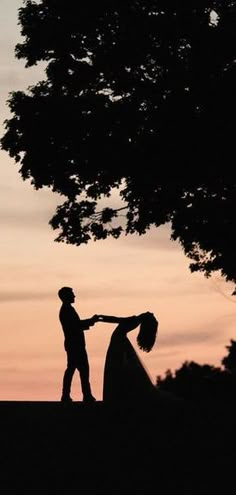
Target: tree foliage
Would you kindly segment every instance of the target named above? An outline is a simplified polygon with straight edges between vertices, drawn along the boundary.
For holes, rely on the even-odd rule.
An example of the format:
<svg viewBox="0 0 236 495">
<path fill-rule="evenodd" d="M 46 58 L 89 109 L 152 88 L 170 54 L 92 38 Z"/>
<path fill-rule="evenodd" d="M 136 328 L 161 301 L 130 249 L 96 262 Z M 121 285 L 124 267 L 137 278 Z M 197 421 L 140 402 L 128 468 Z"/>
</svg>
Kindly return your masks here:
<svg viewBox="0 0 236 495">
<path fill-rule="evenodd" d="M 230 345 L 226 346 L 227 351 L 228 349 L 228 354 L 222 359 L 222 363 L 225 369 L 226 370 L 236 375 L 236 341 L 232 339 L 230 341 Z"/>
<path fill-rule="evenodd" d="M 228 369 L 223 370 L 219 367 L 207 364 L 199 364 L 193 361 L 185 361 L 180 368 L 173 373 L 171 370 L 167 370 L 164 377 L 157 376 L 156 385 L 159 390 L 171 393 L 177 396 L 188 400 L 195 401 L 222 399 L 235 402 L 235 375 Z"/>
<path fill-rule="evenodd" d="M 236 0 L 102 0 L 98 2 L 70 0 L 43 0 L 36 2 L 27 0 L 19 12 L 19 22 L 24 41 L 16 46 L 16 57 L 25 59 L 28 67 L 43 61 L 47 63 L 45 79 L 24 92 L 16 91 L 10 95 L 9 104 L 12 116 L 6 123 L 6 131 L 1 141 L 2 147 L 17 161 L 22 179 L 30 179 L 35 188 L 49 187 L 63 197 L 65 202 L 59 206 L 50 222 L 52 227 L 60 230 L 56 240 L 79 245 L 93 239 L 104 239 L 109 235 L 118 238 L 121 233 L 142 235 L 151 227 L 167 223 L 171 224 L 171 239 L 179 241 L 185 253 L 191 260 L 191 271 L 201 270 L 207 276 L 217 270 L 228 280 L 236 282 L 235 245 L 236 233 L 235 222 L 236 190 L 235 153 L 235 98 L 236 52 L 235 37 Z M 122 205 L 109 207 L 109 196 L 117 187 Z"/>
</svg>

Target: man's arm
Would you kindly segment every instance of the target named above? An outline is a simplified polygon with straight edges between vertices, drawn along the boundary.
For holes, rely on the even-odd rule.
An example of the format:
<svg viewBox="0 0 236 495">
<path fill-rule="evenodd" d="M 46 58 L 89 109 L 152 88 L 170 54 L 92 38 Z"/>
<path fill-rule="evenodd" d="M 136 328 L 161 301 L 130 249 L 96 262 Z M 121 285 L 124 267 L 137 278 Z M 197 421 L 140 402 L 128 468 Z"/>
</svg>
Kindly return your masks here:
<svg viewBox="0 0 236 495">
<path fill-rule="evenodd" d="M 99 321 L 98 319 L 98 315 L 93 315 L 91 318 L 82 320 L 80 318 L 80 323 L 82 330 L 87 330 L 92 326 L 98 321 Z"/>
</svg>

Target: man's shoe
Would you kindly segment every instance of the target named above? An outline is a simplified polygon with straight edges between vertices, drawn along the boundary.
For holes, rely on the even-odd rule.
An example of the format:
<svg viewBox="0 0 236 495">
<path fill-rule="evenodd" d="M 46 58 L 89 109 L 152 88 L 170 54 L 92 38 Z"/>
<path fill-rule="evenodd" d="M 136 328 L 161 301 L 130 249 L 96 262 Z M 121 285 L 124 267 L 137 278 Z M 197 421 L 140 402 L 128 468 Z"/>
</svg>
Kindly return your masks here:
<svg viewBox="0 0 236 495">
<path fill-rule="evenodd" d="M 85 397 L 83 398 L 83 402 L 90 403 L 96 402 L 96 399 L 91 395 L 92 396 Z"/>
<path fill-rule="evenodd" d="M 66 403 L 72 403 L 73 401 L 71 397 L 69 396 L 62 396 L 61 398 L 61 402 Z"/>
</svg>

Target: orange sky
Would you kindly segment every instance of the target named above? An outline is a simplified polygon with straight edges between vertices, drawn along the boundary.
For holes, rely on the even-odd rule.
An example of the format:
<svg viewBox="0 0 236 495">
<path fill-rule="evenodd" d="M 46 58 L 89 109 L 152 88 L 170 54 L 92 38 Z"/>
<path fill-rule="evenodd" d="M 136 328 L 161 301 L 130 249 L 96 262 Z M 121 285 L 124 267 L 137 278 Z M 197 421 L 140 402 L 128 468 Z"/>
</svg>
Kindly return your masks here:
<svg viewBox="0 0 236 495">
<path fill-rule="evenodd" d="M 1 249 L 0 307 L 1 312 L 0 355 L 0 400 L 59 400 L 61 392 L 61 384 L 65 363 L 65 354 L 63 348 L 63 337 L 58 318 L 60 302 L 57 296 L 58 289 L 64 285 L 72 286 L 77 296 L 75 307 L 83 319 L 98 313 L 127 316 L 149 310 L 153 312 L 159 321 L 159 332 L 154 349 L 148 355 L 139 351 L 135 341 L 138 329 L 130 333 L 129 337 L 149 371 L 153 380 L 169 368 L 174 370 L 187 360 L 218 365 L 226 352 L 225 347 L 234 336 L 236 300 L 230 297 L 233 286 L 225 283 L 217 276 L 207 280 L 202 274 L 191 274 L 188 267 L 189 262 L 178 244 L 169 240 L 170 234 L 168 226 L 153 230 L 143 237 L 131 236 L 116 240 L 92 242 L 86 246 L 77 247 L 54 243 L 56 233 L 51 230 L 48 224 L 59 198 L 48 190 L 34 191 L 29 183 L 23 182 L 17 172 L 17 167 L 5 152 L 1 151 L 0 199 Z M 42 68 L 24 69 L 24 63 L 14 59 L 14 45 L 20 38 L 17 23 L 17 9 L 24 3 L 19 0 L 0 0 L 0 44 L 1 60 L 0 113 L 2 121 L 9 116 L 6 100 L 10 91 L 14 89 L 24 89 L 42 76 Z M 104 361 L 107 347 L 114 325 L 99 323 L 86 333 L 87 347 L 90 361 L 92 389 L 97 399 L 101 399 Z M 75 400 L 81 400 L 81 395 L 78 375 L 74 375 L 72 395 Z"/>
</svg>

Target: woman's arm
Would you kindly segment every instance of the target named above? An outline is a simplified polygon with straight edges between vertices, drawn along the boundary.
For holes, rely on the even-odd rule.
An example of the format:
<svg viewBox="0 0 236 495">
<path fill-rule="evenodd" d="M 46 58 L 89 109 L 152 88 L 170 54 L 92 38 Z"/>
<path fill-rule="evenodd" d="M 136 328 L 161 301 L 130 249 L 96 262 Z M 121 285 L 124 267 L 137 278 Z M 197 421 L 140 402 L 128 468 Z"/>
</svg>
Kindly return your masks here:
<svg viewBox="0 0 236 495">
<path fill-rule="evenodd" d="M 119 317 L 103 315 L 98 315 L 99 320 L 97 321 L 112 323 L 117 323 L 120 330 L 120 331 L 124 331 L 126 333 L 134 329 L 141 323 L 140 316 L 140 315 L 137 316 L 135 315 L 127 317 Z"/>
<path fill-rule="evenodd" d="M 120 317 L 104 315 L 98 315 L 98 322 L 102 322 L 115 323 L 120 324 L 123 320 L 127 319 L 124 317 Z"/>
</svg>

